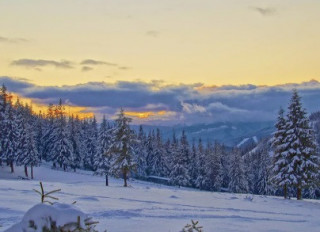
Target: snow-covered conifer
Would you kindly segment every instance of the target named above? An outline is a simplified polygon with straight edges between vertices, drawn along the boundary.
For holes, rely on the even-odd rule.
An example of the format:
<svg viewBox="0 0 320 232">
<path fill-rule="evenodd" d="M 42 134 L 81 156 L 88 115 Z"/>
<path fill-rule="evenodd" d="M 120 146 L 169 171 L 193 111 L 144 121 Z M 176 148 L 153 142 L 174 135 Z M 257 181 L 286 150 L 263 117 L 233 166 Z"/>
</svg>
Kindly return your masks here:
<svg viewBox="0 0 320 232">
<path fill-rule="evenodd" d="M 300 97 L 295 89 L 294 91 L 288 109 L 289 111 L 287 116 L 286 131 L 286 136 L 285 141 L 287 144 L 286 157 L 287 155 L 289 161 L 288 166 L 288 177 L 290 185 L 294 186 L 297 190 L 297 198 L 298 200 L 302 199 L 302 189 L 305 187 L 310 185 L 314 181 L 317 176 L 319 167 L 319 160 L 316 154 L 316 145 L 314 136 L 314 132 L 309 123 L 309 120 L 304 109 L 302 107 Z"/>
<path fill-rule="evenodd" d="M 108 153 L 111 157 L 111 172 L 118 176 L 121 174 L 124 180 L 124 187 L 127 187 L 127 180 L 130 173 L 132 171 L 135 169 L 136 165 L 133 158 L 134 156 L 134 145 L 137 141 L 133 132 L 130 128 L 129 124 L 132 119 L 125 116 L 123 109 L 121 109 L 118 115 L 118 117 L 115 121 L 116 123 L 113 129 L 113 134 L 110 147 Z"/>
<path fill-rule="evenodd" d="M 283 188 L 284 198 L 287 198 L 289 179 L 288 177 L 289 173 L 288 171 L 289 167 L 288 162 L 289 164 L 289 159 L 287 150 L 288 145 L 286 139 L 287 128 L 286 127 L 286 120 L 284 117 L 284 110 L 281 108 L 279 112 L 277 122 L 275 126 L 276 126 L 276 131 L 273 135 L 272 142 L 272 147 L 274 151 L 273 156 L 273 163 L 272 168 L 273 174 L 272 181 L 278 186 Z"/>
<path fill-rule="evenodd" d="M 247 179 L 245 175 L 244 164 L 243 158 L 242 158 L 240 149 L 238 148 L 234 148 L 232 152 L 230 166 L 230 174 L 229 172 L 230 177 L 229 190 L 235 193 L 246 193 L 248 189 L 248 183 Z"/>
</svg>

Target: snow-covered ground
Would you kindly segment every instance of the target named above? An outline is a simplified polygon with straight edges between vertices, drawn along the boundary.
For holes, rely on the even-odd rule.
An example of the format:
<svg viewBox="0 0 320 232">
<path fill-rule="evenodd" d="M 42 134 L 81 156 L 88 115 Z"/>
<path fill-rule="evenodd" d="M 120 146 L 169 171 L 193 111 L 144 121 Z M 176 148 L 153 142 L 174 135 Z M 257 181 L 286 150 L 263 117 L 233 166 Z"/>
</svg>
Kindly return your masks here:
<svg viewBox="0 0 320 232">
<path fill-rule="evenodd" d="M 8 173 L 8 168 L 0 168 L 0 231 L 4 230 L 21 220 L 25 212 L 40 201 L 40 197 L 31 189 L 39 189 L 39 180 L 43 181 L 45 191 L 61 188 L 61 192 L 55 194 L 61 203 L 70 203 L 77 201 L 76 206 L 100 222 L 97 228 L 100 232 L 106 229 L 111 232 L 178 232 L 192 219 L 199 220 L 205 232 L 227 231 L 320 231 L 320 202 L 315 200 L 302 201 L 290 200 L 274 197 L 254 196 L 251 202 L 249 195 L 207 192 L 184 188 L 176 188 L 138 181 L 130 181 L 130 187 L 124 188 L 121 180 L 111 179 L 109 187 L 104 186 L 104 177 L 92 176 L 90 172 L 81 171 L 80 173 L 66 172 L 51 169 L 45 165 L 35 169 L 35 181 L 16 179 L 19 175 L 23 176 L 22 168 L 18 168 L 15 175 Z"/>
</svg>

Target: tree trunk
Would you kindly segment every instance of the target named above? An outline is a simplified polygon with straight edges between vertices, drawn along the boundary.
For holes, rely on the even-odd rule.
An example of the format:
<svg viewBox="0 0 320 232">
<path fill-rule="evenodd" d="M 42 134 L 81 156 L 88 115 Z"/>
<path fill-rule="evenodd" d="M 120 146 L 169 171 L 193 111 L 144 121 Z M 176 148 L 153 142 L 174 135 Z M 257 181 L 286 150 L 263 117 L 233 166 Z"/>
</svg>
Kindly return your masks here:
<svg viewBox="0 0 320 232">
<path fill-rule="evenodd" d="M 25 176 L 28 177 L 28 170 L 26 164 L 24 167 Z"/>
<path fill-rule="evenodd" d="M 14 173 L 14 168 L 13 161 L 10 161 L 11 174 L 12 173 Z"/>
<path fill-rule="evenodd" d="M 34 178 L 33 173 L 33 165 L 31 165 L 31 179 L 33 179 Z"/>
<path fill-rule="evenodd" d="M 108 186 L 108 174 L 105 175 L 106 181 L 106 186 Z"/>
<path fill-rule="evenodd" d="M 124 187 L 127 187 L 127 171 L 125 171 L 127 170 L 123 171 L 124 185 Z"/>
<path fill-rule="evenodd" d="M 60 164 L 60 168 L 62 168 L 62 163 L 58 163 Z"/>
<path fill-rule="evenodd" d="M 297 190 L 297 200 L 302 200 L 302 189 L 300 185 L 298 185 Z"/>
<path fill-rule="evenodd" d="M 288 197 L 287 190 L 287 186 L 285 183 L 284 187 L 283 192 L 284 190 L 284 198 L 287 199 Z"/>
<path fill-rule="evenodd" d="M 63 165 L 63 168 L 65 172 L 66 170 L 66 165 Z"/>
<path fill-rule="evenodd" d="M 57 163 L 53 162 L 53 168 L 56 168 L 56 164 Z"/>
</svg>

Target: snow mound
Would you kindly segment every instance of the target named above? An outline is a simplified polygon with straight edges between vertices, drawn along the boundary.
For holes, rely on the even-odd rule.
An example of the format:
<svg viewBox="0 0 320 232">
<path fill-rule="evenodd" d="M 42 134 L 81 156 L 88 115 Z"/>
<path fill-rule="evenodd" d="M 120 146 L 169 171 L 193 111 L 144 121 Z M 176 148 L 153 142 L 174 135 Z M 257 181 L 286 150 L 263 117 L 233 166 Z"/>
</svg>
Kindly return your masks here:
<svg viewBox="0 0 320 232">
<path fill-rule="evenodd" d="M 53 222 L 57 228 L 66 226 L 68 224 L 78 224 L 82 228 L 86 228 L 86 221 L 91 219 L 89 217 L 75 206 L 66 204 L 58 203 L 54 203 L 53 205 L 39 204 L 36 205 L 27 211 L 23 218 L 21 222 L 9 228 L 6 232 L 19 232 L 23 231 L 30 232 L 42 232 L 44 228 L 51 228 Z M 73 225 L 75 230 L 75 225 Z M 80 218 L 80 221 L 77 220 Z"/>
</svg>

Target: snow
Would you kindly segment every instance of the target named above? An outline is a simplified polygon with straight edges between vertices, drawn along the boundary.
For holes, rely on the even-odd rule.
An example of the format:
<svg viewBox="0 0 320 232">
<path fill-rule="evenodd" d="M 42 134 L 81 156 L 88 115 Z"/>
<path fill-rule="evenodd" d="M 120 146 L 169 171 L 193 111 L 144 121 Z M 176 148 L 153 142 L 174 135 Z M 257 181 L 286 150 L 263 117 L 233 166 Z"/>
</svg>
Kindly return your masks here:
<svg viewBox="0 0 320 232">
<path fill-rule="evenodd" d="M 258 140 L 257 136 L 255 136 L 252 138 L 255 143 L 258 144 Z"/>
<path fill-rule="evenodd" d="M 67 204 L 55 203 L 52 205 L 48 205 L 39 203 L 31 208 L 24 216 L 21 222 L 9 228 L 6 232 L 18 232 L 26 230 L 29 226 L 30 221 L 33 221 L 36 229 L 31 231 L 42 232 L 42 227 L 51 228 L 51 221 L 55 222 L 57 227 L 63 226 L 72 222 L 77 222 L 80 216 L 80 226 L 85 229 L 85 219 L 88 219 L 88 216 L 76 207 L 73 205 Z"/>
<path fill-rule="evenodd" d="M 301 201 L 287 200 L 277 197 L 269 197 L 243 194 L 220 193 L 201 191 L 192 189 L 167 186 L 135 180 L 131 180 L 128 188 L 122 187 L 124 181 L 110 178 L 109 187 L 104 186 L 105 181 L 104 177 L 94 176 L 90 172 L 82 171 L 76 173 L 52 170 L 47 164 L 34 169 L 35 180 L 23 180 L 16 178 L 23 175 L 23 168 L 16 167 L 16 174 L 12 175 L 7 167 L 0 169 L 0 226 L 0 230 L 6 230 L 23 219 L 23 215 L 31 208 L 39 203 L 40 197 L 31 189 L 39 189 L 39 181 L 43 182 L 45 192 L 60 188 L 63 190 L 53 195 L 59 198 L 59 202 L 70 204 L 77 200 L 76 206 L 95 220 L 101 222 L 97 226 L 98 231 L 125 232 L 151 231 L 156 232 L 179 232 L 191 219 L 199 220 L 199 225 L 203 226 L 205 232 L 218 231 L 230 232 L 235 231 L 280 231 L 306 231 L 311 232 L 319 231 L 320 225 L 320 202 L 316 200 L 305 200 Z"/>
<path fill-rule="evenodd" d="M 238 149 L 240 147 L 247 142 L 250 138 L 244 138 L 241 142 L 237 144 Z"/>
</svg>

